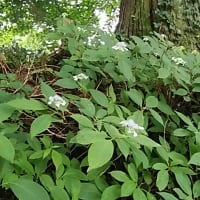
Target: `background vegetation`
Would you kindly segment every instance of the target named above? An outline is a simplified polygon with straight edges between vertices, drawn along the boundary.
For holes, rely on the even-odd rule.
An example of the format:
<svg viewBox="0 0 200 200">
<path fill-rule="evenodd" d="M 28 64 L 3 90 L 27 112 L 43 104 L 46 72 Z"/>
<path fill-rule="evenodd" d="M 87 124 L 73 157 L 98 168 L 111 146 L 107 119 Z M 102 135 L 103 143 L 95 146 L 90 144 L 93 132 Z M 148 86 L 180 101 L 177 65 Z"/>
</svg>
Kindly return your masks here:
<svg viewBox="0 0 200 200">
<path fill-rule="evenodd" d="M 120 2 L 110 1 L 12 1 L 2 1 L 0 6 L 4 11 L 2 15 L 0 59 L 1 72 L 0 77 L 0 176 L 1 185 L 0 199 L 38 200 L 79 200 L 111 200 L 120 199 L 153 200 L 159 199 L 170 200 L 196 200 L 200 198 L 199 168 L 200 164 L 200 115 L 199 97 L 200 87 L 200 56 L 199 51 L 188 46 L 180 46 L 174 41 L 167 40 L 171 36 L 152 32 L 141 36 L 131 35 L 127 38 L 125 32 L 116 34 L 108 31 L 103 31 L 97 27 L 98 17 L 93 13 L 97 9 L 105 10 L 112 19 L 113 13 L 118 7 Z"/>
</svg>

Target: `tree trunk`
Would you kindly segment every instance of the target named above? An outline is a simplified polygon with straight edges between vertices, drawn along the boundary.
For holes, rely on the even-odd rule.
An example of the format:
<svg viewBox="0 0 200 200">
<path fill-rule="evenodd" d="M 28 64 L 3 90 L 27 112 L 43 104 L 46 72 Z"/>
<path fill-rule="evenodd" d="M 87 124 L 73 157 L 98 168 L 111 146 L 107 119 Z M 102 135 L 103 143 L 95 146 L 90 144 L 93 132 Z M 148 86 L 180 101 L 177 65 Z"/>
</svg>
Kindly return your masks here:
<svg viewBox="0 0 200 200">
<path fill-rule="evenodd" d="M 186 46 L 193 48 L 197 47 L 200 48 L 200 45 L 198 41 L 200 37 L 200 0 L 144 0 L 121 0 L 120 7 L 119 23 L 116 28 L 116 33 L 120 33 L 125 35 L 129 37 L 133 35 L 139 35 L 137 36 L 148 35 L 150 32 L 155 31 L 167 35 L 168 38 L 178 44 Z"/>
<path fill-rule="evenodd" d="M 120 33 L 124 34 L 128 36 L 135 35 L 145 35 L 152 31 L 154 28 L 154 23 L 153 25 L 155 14 L 154 16 L 155 7 L 157 3 L 157 0 L 121 0 L 120 7 L 119 23 L 118 24 L 116 28 L 116 33 Z"/>
</svg>

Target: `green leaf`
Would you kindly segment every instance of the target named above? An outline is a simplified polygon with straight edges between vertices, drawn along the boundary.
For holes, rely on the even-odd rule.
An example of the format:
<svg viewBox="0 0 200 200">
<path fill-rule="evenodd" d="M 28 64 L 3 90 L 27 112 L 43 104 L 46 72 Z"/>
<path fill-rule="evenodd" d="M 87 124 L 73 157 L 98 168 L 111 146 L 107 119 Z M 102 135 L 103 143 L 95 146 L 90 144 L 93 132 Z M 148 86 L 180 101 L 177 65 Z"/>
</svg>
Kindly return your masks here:
<svg viewBox="0 0 200 200">
<path fill-rule="evenodd" d="M 152 115 L 156 121 L 157 121 L 162 125 L 164 126 L 164 122 L 163 122 L 162 118 L 159 113 L 152 109 L 149 110 Z"/>
<path fill-rule="evenodd" d="M 104 140 L 107 136 L 104 132 L 100 132 L 94 131 L 90 129 L 83 129 L 79 131 L 78 134 L 73 137 L 70 141 L 70 143 L 77 143 L 79 144 L 86 145 L 97 142 L 97 141 Z"/>
<path fill-rule="evenodd" d="M 197 180 L 193 185 L 193 192 L 194 198 L 196 198 L 200 197 L 200 188 L 199 190 L 200 186 L 200 180 Z"/>
<path fill-rule="evenodd" d="M 62 166 L 62 155 L 58 152 L 54 150 L 52 150 L 52 159 L 53 163 L 56 168 L 56 171 L 58 169 L 61 164 Z"/>
<path fill-rule="evenodd" d="M 48 190 L 52 190 L 51 189 L 54 185 L 54 183 L 52 177 L 46 174 L 41 174 L 39 177 L 40 181 L 44 187 L 48 189 Z"/>
<path fill-rule="evenodd" d="M 169 181 L 169 175 L 167 170 L 160 170 L 157 175 L 156 184 L 157 188 L 158 186 L 159 191 L 160 191 L 164 190 L 167 186 Z"/>
<path fill-rule="evenodd" d="M 51 195 L 52 196 L 54 200 L 70 200 L 70 198 L 68 194 L 64 189 L 59 187 L 60 186 L 53 186 L 50 191 Z"/>
<path fill-rule="evenodd" d="M 102 166 L 108 162 L 112 157 L 114 151 L 114 147 L 112 141 L 108 140 L 103 140 L 105 141 L 99 141 L 92 144 L 89 149 L 88 154 L 88 159 L 89 167 L 88 171 L 92 170 L 93 169 L 98 168 Z"/>
<path fill-rule="evenodd" d="M 179 129 L 175 129 L 172 134 L 173 135 L 179 137 L 191 136 L 193 134 L 191 132 L 186 129 L 178 128 Z"/>
<path fill-rule="evenodd" d="M 132 63 L 130 59 L 124 59 L 120 58 L 118 64 L 119 71 L 121 72 L 128 81 L 131 81 L 135 82 L 135 78 L 133 77 L 132 68 Z"/>
<path fill-rule="evenodd" d="M 52 96 L 56 95 L 56 93 L 49 85 L 42 81 L 41 82 L 41 91 L 43 95 L 47 98 L 50 98 L 48 97 Z"/>
<path fill-rule="evenodd" d="M 133 89 L 131 90 L 127 92 L 126 92 L 132 101 L 134 102 L 141 107 L 142 107 L 143 95 L 141 92 L 135 89 Z"/>
<path fill-rule="evenodd" d="M 0 135 L 0 156 L 5 159 L 11 162 L 12 163 L 13 163 L 15 155 L 15 150 L 12 144 L 9 139 L 2 135 Z"/>
<path fill-rule="evenodd" d="M 151 139 L 146 136 L 142 135 L 138 135 L 138 136 L 134 138 L 139 144 L 146 146 L 150 148 L 155 147 L 159 147 L 160 145 L 159 144 L 155 142 Z"/>
<path fill-rule="evenodd" d="M 175 196 L 166 192 L 159 192 L 157 193 L 165 199 L 163 200 L 179 200 L 175 197 L 173 197 Z"/>
<path fill-rule="evenodd" d="M 132 195 L 134 190 L 135 190 L 135 189 L 137 185 L 137 183 L 131 180 L 129 180 L 125 181 L 122 185 L 121 190 L 121 197 L 126 197 Z"/>
<path fill-rule="evenodd" d="M 91 128 L 92 128 L 93 130 L 94 126 L 91 120 L 84 116 L 80 114 L 72 114 L 71 117 L 78 122 L 81 126 Z"/>
<path fill-rule="evenodd" d="M 180 88 L 179 89 L 175 91 L 175 94 L 180 96 L 184 96 L 188 94 L 188 91 L 186 89 Z"/>
<path fill-rule="evenodd" d="M 23 200 L 42 200 L 50 200 L 49 196 L 45 189 L 37 183 L 27 179 L 23 178 L 19 178 L 19 179 L 11 183 L 10 186 L 11 189 L 18 199 Z"/>
<path fill-rule="evenodd" d="M 30 110 L 35 111 L 40 110 L 44 110 L 48 109 L 47 106 L 46 106 L 41 102 L 37 100 L 33 99 L 29 99 L 21 98 L 19 99 L 17 99 L 9 101 L 7 104 L 8 105 L 20 110 Z"/>
<path fill-rule="evenodd" d="M 136 168 L 134 164 L 133 163 L 129 163 L 131 164 L 128 164 L 128 171 L 129 175 L 133 181 L 137 183 L 138 181 L 138 173 Z"/>
<path fill-rule="evenodd" d="M 122 171 L 116 170 L 111 172 L 110 171 L 111 176 L 115 178 L 117 180 L 121 182 L 125 182 L 129 180 L 130 180 L 126 173 Z"/>
<path fill-rule="evenodd" d="M 106 124 L 105 122 L 104 126 L 106 130 L 106 131 L 111 137 L 115 139 L 118 138 L 122 137 L 122 136 L 117 128 L 109 124 Z"/>
<path fill-rule="evenodd" d="M 101 92 L 97 90 L 91 89 L 90 92 L 94 100 L 100 105 L 104 107 L 108 107 L 108 100 L 104 93 Z"/>
<path fill-rule="evenodd" d="M 40 116 L 33 120 L 32 124 L 31 125 L 30 131 L 31 135 L 32 138 L 37 135 L 45 131 L 50 127 L 52 120 L 52 119 L 51 115 L 47 114 L 44 114 Z"/>
<path fill-rule="evenodd" d="M 158 99 L 154 96 L 148 96 L 146 99 L 146 106 L 150 108 L 157 107 L 158 103 Z"/>
<path fill-rule="evenodd" d="M 138 200 L 147 200 L 146 196 L 143 191 L 139 188 L 136 188 L 133 194 L 133 199 Z"/>
<path fill-rule="evenodd" d="M 100 192 L 94 184 L 90 183 L 81 183 L 81 187 L 79 197 L 79 199 L 84 200 L 100 200 L 101 198 L 101 194 Z"/>
<path fill-rule="evenodd" d="M 163 170 L 168 169 L 168 166 L 164 163 L 155 163 L 152 167 L 153 169 L 158 170 Z"/>
<path fill-rule="evenodd" d="M 94 104 L 88 99 L 86 98 L 81 98 L 79 102 L 75 103 L 78 105 L 80 111 L 86 115 L 90 117 L 93 117 L 95 114 L 95 108 Z"/>
<path fill-rule="evenodd" d="M 118 199 L 121 195 L 120 188 L 121 190 L 120 185 L 113 185 L 108 187 L 103 191 L 102 195 L 101 200 L 114 200 Z"/>
<path fill-rule="evenodd" d="M 193 124 L 189 117 L 187 117 L 183 114 L 177 111 L 176 112 L 176 113 L 187 125 L 192 126 L 193 126 Z"/>
<path fill-rule="evenodd" d="M 0 122 L 4 122 L 2 121 L 6 120 L 11 116 L 15 109 L 14 108 L 10 106 L 5 103 L 1 104 L 0 105 L 0 113 L 1 111 L 0 118 Z"/>
<path fill-rule="evenodd" d="M 191 186 L 191 182 L 187 174 L 184 174 L 184 173 L 180 171 L 176 171 L 176 173 L 174 173 L 176 180 L 181 188 L 184 192 L 191 196 L 192 194 Z"/>
<path fill-rule="evenodd" d="M 74 89 L 78 88 L 78 86 L 76 82 L 71 78 L 62 78 L 64 79 L 60 79 L 55 82 L 55 85 L 59 86 L 63 88 L 70 89 Z"/>
<path fill-rule="evenodd" d="M 158 71 L 158 78 L 164 79 L 169 77 L 171 73 L 171 71 L 169 69 L 165 68 L 160 68 Z"/>
<path fill-rule="evenodd" d="M 119 149 L 124 156 L 126 159 L 130 153 L 130 146 L 126 140 L 122 139 L 117 139 L 115 140 Z"/>
</svg>

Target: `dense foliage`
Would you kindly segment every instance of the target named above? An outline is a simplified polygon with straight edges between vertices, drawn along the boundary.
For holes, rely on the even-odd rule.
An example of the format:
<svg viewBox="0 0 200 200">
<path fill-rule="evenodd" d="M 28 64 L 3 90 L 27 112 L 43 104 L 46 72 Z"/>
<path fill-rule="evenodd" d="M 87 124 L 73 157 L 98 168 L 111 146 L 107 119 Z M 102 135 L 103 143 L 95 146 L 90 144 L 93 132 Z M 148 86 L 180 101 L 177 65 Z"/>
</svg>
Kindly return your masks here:
<svg viewBox="0 0 200 200">
<path fill-rule="evenodd" d="M 56 31 L 48 35 L 48 40 L 64 40 L 64 48 L 69 54 L 60 63 L 60 68 L 55 67 L 53 72 L 48 65 L 35 74 L 33 62 L 31 67 L 23 64 L 24 73 L 14 74 L 9 67 L 9 63 L 1 63 L 4 69 L 1 74 L 0 91 L 0 133 L 0 177 L 2 188 L 10 189 L 19 200 L 33 200 L 37 199 L 46 200 L 78 199 L 87 200 L 108 200 L 120 199 L 152 200 L 156 199 L 173 200 L 181 199 L 194 200 L 200 197 L 199 165 L 200 155 L 200 139 L 199 135 L 200 121 L 199 110 L 200 74 L 200 55 L 197 51 L 189 52 L 183 47 L 177 47 L 172 43 L 166 40 L 165 36 L 156 34 L 141 38 L 134 36 L 128 41 L 119 42 L 114 35 L 103 32 L 96 27 L 59 23 Z M 25 74 L 26 79 L 20 78 Z"/>
</svg>

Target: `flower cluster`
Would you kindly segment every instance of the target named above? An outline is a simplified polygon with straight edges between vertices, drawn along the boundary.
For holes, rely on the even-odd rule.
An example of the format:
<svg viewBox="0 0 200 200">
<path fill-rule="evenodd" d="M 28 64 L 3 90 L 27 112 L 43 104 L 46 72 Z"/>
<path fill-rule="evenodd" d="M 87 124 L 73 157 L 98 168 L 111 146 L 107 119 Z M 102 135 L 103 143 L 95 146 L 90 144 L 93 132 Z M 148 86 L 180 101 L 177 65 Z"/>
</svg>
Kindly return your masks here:
<svg viewBox="0 0 200 200">
<path fill-rule="evenodd" d="M 88 79 L 88 76 L 83 73 L 80 73 L 80 74 L 73 76 L 73 79 L 76 81 L 86 79 Z"/>
<path fill-rule="evenodd" d="M 124 120 L 120 122 L 121 125 L 128 128 L 128 132 L 133 134 L 134 137 L 138 136 L 138 132 L 137 134 L 136 130 L 145 130 L 143 129 L 145 128 L 140 126 L 131 119 L 126 119 L 128 120 Z"/>
<path fill-rule="evenodd" d="M 127 46 L 128 45 L 124 42 L 117 42 L 112 48 L 116 50 L 124 51 L 128 51 Z"/>
<path fill-rule="evenodd" d="M 179 58 L 173 57 L 172 56 L 172 61 L 174 61 L 178 66 L 179 64 L 184 66 L 186 63 L 182 58 L 178 57 Z"/>
<path fill-rule="evenodd" d="M 58 95 L 53 95 L 55 96 L 50 96 L 48 100 L 48 104 L 50 105 L 54 104 L 58 109 L 60 106 L 65 106 L 66 105 L 66 101 L 61 97 Z"/>
</svg>

